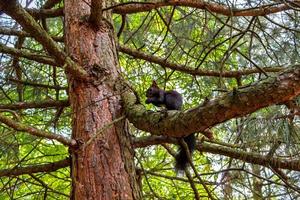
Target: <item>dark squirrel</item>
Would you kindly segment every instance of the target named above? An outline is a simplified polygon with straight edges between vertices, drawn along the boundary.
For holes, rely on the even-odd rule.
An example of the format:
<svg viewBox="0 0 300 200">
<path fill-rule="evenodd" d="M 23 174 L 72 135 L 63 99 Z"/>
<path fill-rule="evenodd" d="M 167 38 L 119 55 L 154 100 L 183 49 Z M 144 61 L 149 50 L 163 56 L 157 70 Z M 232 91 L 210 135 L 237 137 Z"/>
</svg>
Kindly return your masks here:
<svg viewBox="0 0 300 200">
<path fill-rule="evenodd" d="M 167 110 L 181 110 L 182 104 L 183 102 L 181 94 L 174 90 L 168 91 L 163 90 L 158 87 L 156 82 L 154 80 L 151 85 L 146 92 L 146 104 L 150 104 L 151 103 L 156 106 L 161 107 L 161 106 L 165 106 Z M 180 145 L 178 153 L 175 158 L 176 161 L 175 166 L 176 171 L 181 171 L 185 170 L 188 165 L 188 159 L 187 154 L 184 148 Z M 195 147 L 195 143 L 196 139 L 194 134 L 189 135 L 183 138 L 184 141 L 187 145 L 190 152 L 191 153 L 194 151 Z"/>
</svg>

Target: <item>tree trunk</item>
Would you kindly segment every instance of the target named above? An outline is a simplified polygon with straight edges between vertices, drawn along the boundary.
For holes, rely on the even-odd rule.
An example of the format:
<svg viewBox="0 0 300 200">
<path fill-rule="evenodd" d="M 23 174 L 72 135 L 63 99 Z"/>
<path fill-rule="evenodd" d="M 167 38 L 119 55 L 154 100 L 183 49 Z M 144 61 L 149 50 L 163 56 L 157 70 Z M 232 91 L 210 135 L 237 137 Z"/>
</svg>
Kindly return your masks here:
<svg viewBox="0 0 300 200">
<path fill-rule="evenodd" d="M 106 20 L 102 20 L 102 25 L 96 28 L 88 22 L 88 16 L 90 13 L 90 8 L 86 1 L 69 0 L 65 0 L 65 43 L 69 55 L 89 73 L 90 77 L 89 81 L 80 81 L 69 75 L 69 97 L 73 114 L 72 137 L 78 141 L 80 145 L 79 149 L 72 151 L 72 190 L 71 199 L 78 199 L 82 200 L 87 199 L 107 200 L 120 199 L 125 200 L 136 199 L 140 199 L 140 189 L 136 181 L 136 176 L 127 126 L 125 120 L 120 120 L 116 123 L 112 123 L 122 115 L 122 107 L 119 94 L 114 90 L 114 86 L 119 77 L 118 68 L 118 61 L 112 26 L 108 21 L 110 21 L 110 14 L 106 13 Z M 88 146 L 86 142 L 98 131 L 104 129 L 95 140 L 92 140 Z M 108 128 L 104 128 L 109 122 L 113 124 Z M 103 0 L 103 4 L 107 3 Z"/>
</svg>

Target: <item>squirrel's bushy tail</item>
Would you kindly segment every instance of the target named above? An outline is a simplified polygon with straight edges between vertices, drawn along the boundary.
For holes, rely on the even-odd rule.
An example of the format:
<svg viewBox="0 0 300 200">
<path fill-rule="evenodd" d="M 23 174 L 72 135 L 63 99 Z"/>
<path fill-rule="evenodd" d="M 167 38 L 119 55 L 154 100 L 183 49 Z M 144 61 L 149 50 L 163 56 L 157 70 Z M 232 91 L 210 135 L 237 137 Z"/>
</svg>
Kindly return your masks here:
<svg viewBox="0 0 300 200">
<path fill-rule="evenodd" d="M 184 171 L 186 167 L 187 167 L 189 162 L 188 159 L 187 153 L 183 147 L 184 146 L 180 145 L 178 154 L 176 155 L 175 160 L 176 160 L 175 169 L 177 171 Z M 184 142 L 186 143 L 191 154 L 194 150 L 195 149 L 195 145 L 196 141 L 195 134 L 192 134 L 188 136 L 183 138 Z"/>
</svg>

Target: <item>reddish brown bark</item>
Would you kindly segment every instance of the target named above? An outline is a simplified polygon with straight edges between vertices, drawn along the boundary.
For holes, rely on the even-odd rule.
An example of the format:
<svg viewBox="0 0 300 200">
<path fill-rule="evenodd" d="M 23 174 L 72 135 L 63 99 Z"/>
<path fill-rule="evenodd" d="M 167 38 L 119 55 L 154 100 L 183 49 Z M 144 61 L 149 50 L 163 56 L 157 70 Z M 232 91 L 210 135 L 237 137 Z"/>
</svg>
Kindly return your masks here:
<svg viewBox="0 0 300 200">
<path fill-rule="evenodd" d="M 106 130 L 102 132 L 100 136 L 88 145 L 84 145 L 94 134 L 106 125 L 121 116 L 122 110 L 120 96 L 114 91 L 114 85 L 118 77 L 117 68 L 118 64 L 113 32 L 110 25 L 106 20 L 102 20 L 100 28 L 91 25 L 88 21 L 88 17 L 90 10 L 89 6 L 83 1 L 71 0 L 65 0 L 65 9 L 66 45 L 69 55 L 75 60 L 90 74 L 89 81 L 81 81 L 75 79 L 69 74 L 70 101 L 73 112 L 73 128 L 72 137 L 81 143 L 86 148 L 80 148 L 72 153 L 72 180 L 73 182 L 72 199 L 78 199 L 82 200 L 87 199 L 107 200 L 120 199 L 124 200 L 139 199 L 139 190 L 136 183 L 134 166 L 130 143 L 125 121 L 118 122 Z"/>
</svg>

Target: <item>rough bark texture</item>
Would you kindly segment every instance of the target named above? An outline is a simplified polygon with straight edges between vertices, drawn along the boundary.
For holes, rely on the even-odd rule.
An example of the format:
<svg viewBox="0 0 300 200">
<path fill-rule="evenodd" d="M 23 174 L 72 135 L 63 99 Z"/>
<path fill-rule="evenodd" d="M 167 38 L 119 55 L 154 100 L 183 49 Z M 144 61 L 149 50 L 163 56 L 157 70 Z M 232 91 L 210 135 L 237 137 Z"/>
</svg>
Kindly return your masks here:
<svg viewBox="0 0 300 200">
<path fill-rule="evenodd" d="M 85 69 L 90 76 L 89 81 L 81 81 L 69 75 L 69 86 L 70 103 L 73 110 L 73 128 L 72 137 L 81 143 L 81 148 L 72 152 L 72 170 L 73 190 L 71 196 L 72 199 L 78 199 L 82 200 L 87 199 L 108 200 L 119 199 L 121 200 L 140 199 L 139 190 L 136 180 L 133 158 L 126 123 L 123 119 L 104 131 L 92 142 L 88 145 L 84 145 L 90 138 L 109 123 L 121 116 L 122 112 L 120 97 L 113 88 L 118 77 L 117 67 L 118 65 L 114 36 L 110 25 L 106 20 L 102 20 L 102 24 L 100 28 L 94 26 L 88 22 L 88 16 L 90 13 L 90 8 L 84 1 L 70 0 L 65 0 L 65 13 L 66 45 L 69 55 Z"/>
</svg>

